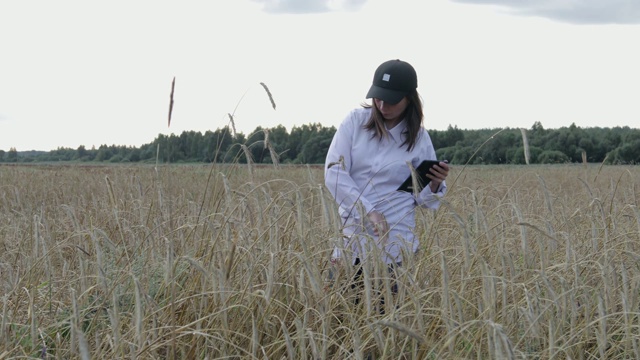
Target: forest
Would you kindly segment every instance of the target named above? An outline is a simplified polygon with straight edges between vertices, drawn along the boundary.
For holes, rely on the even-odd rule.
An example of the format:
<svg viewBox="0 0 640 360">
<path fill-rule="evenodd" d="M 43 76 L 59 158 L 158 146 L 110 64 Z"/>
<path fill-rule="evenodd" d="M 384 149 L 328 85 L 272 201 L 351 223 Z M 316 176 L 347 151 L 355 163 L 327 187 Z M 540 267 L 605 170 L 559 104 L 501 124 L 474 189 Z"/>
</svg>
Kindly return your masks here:
<svg viewBox="0 0 640 360">
<path fill-rule="evenodd" d="M 96 162 L 119 163 L 125 162 L 162 163 L 240 163 L 315 164 L 323 163 L 336 128 L 323 126 L 319 123 L 294 126 L 289 132 L 283 125 L 271 128 L 258 127 L 250 134 L 237 133 L 228 126 L 204 133 L 191 131 L 168 135 L 160 134 L 150 143 L 137 147 L 113 145 L 104 145 L 88 149 L 81 145 L 77 149 L 60 147 L 51 151 L 18 151 L 14 148 L 0 151 L 0 162 L 8 163 L 45 162 Z M 575 124 L 557 129 L 544 129 L 540 122 L 535 122 L 530 129 L 503 128 L 468 130 L 449 125 L 447 130 L 428 130 L 439 158 L 448 160 L 453 164 L 532 164 L 577 163 L 640 164 L 640 129 L 625 127 L 599 128 L 579 128 Z"/>
</svg>

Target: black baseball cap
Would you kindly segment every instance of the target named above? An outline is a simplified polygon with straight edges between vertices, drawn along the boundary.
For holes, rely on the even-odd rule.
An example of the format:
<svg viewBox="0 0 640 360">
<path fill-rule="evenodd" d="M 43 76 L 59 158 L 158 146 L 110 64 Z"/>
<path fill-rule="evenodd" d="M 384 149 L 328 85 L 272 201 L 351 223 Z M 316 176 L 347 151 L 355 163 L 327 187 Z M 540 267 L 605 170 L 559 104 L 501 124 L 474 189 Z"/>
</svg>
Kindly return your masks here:
<svg viewBox="0 0 640 360">
<path fill-rule="evenodd" d="M 381 64 L 376 70 L 373 78 L 373 82 L 367 94 L 366 98 L 376 98 L 391 104 L 395 104 L 401 101 L 406 96 L 417 88 L 417 75 L 415 69 L 408 63 L 398 59 L 387 61 Z"/>
</svg>

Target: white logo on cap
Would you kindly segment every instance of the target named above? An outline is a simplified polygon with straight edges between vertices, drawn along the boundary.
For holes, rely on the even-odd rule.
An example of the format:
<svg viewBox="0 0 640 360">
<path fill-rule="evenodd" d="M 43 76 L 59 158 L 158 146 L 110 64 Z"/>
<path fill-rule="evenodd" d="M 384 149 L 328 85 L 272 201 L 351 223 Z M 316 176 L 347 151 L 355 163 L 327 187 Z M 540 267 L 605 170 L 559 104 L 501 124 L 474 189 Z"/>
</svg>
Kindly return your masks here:
<svg viewBox="0 0 640 360">
<path fill-rule="evenodd" d="M 387 83 L 390 79 L 390 74 L 385 74 L 387 73 L 383 74 L 382 80 L 385 81 L 387 81 Z"/>
</svg>

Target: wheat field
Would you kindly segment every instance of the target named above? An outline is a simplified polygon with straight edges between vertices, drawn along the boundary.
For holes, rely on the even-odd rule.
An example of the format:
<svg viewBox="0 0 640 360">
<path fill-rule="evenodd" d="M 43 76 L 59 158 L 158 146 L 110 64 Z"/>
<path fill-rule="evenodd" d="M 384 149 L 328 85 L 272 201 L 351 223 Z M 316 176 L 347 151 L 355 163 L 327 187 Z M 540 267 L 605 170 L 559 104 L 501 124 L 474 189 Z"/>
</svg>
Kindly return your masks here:
<svg viewBox="0 0 640 360">
<path fill-rule="evenodd" d="M 222 165 L 130 165 L 116 166 L 0 165 L 0 358 L 93 359 L 288 359 L 640 359 L 640 167 L 582 165 L 526 166 L 454 166 L 447 182 L 450 189 L 438 211 L 418 210 L 418 232 L 422 249 L 395 272 L 398 294 L 391 294 L 391 281 L 383 264 L 367 263 L 362 290 L 349 290 L 354 268 L 345 265 L 332 267 L 329 258 L 340 228 L 335 205 L 324 187 L 322 167 Z"/>
</svg>

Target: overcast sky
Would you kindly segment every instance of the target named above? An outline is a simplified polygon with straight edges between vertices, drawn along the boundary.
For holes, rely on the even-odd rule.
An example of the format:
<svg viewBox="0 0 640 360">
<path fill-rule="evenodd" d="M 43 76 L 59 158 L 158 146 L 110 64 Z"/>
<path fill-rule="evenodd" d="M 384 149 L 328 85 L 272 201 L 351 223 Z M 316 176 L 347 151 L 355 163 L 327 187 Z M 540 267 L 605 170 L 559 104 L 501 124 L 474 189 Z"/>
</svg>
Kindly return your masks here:
<svg viewBox="0 0 640 360">
<path fill-rule="evenodd" d="M 38 150 L 107 144 L 138 146 L 151 142 L 160 134 L 214 130 L 228 125 L 228 113 L 234 113 L 237 129 L 246 135 L 258 126 L 271 127 L 281 124 L 288 129 L 310 123 L 338 126 L 348 111 L 363 102 L 376 67 L 385 60 L 399 58 L 410 62 L 417 69 L 419 89 L 425 103 L 425 128 L 443 130 L 449 125 L 465 129 L 512 127 L 530 128 L 537 120 L 547 129 L 575 124 L 582 127 L 640 126 L 640 49 L 640 0 L 300 0 L 118 1 L 0 1 L 0 149 Z M 166 126 L 172 77 L 176 77 L 172 126 Z M 260 82 L 267 84 L 277 105 L 274 110 Z"/>
</svg>

